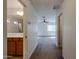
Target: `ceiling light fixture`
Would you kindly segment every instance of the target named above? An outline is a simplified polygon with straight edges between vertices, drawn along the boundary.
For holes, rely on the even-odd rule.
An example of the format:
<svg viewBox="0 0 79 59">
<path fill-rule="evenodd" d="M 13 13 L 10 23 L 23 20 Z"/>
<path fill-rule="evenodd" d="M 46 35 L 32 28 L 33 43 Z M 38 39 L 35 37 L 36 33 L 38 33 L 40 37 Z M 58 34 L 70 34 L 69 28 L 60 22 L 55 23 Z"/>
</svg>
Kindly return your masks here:
<svg viewBox="0 0 79 59">
<path fill-rule="evenodd" d="M 23 11 L 17 11 L 17 15 L 23 16 Z"/>
</svg>

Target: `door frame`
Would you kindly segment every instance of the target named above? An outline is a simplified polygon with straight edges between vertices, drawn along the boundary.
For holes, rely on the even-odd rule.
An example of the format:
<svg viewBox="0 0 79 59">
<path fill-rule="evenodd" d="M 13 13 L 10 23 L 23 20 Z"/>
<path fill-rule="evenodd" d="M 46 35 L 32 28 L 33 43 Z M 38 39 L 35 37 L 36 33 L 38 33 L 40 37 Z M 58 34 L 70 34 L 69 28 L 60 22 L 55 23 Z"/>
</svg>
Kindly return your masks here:
<svg viewBox="0 0 79 59">
<path fill-rule="evenodd" d="M 59 29 L 58 34 L 58 39 L 59 37 L 58 42 L 58 47 L 61 48 L 62 48 L 61 44 L 60 40 L 61 41 L 60 37 L 61 39 L 61 35 L 59 34 L 61 34 L 60 29 L 61 28 L 60 25 L 61 19 L 60 19 L 62 15 L 62 13 L 60 13 L 60 15 L 58 17 L 58 31 Z"/>
<path fill-rule="evenodd" d="M 7 16 L 7 0 L 3 0 L 3 8 L 4 6 L 3 11 L 3 59 L 7 59 L 7 20 L 6 22 Z"/>
<path fill-rule="evenodd" d="M 63 48 L 61 47 L 60 46 L 60 17 L 64 14 L 62 12 L 58 14 L 56 21 L 56 46 L 59 48 Z"/>
</svg>

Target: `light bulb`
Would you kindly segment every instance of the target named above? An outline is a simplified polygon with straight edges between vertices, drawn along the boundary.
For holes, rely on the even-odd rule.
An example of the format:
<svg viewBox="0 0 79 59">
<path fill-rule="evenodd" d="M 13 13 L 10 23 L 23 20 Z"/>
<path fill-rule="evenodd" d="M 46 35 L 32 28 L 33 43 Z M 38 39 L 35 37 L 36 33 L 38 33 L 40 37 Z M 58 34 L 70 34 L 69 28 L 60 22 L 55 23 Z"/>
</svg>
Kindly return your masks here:
<svg viewBox="0 0 79 59">
<path fill-rule="evenodd" d="M 17 11 L 17 15 L 23 16 L 23 11 Z"/>
<path fill-rule="evenodd" d="M 10 23 L 10 20 L 7 20 L 7 23 Z"/>
<path fill-rule="evenodd" d="M 16 21 L 14 21 L 14 24 L 18 24 L 18 22 Z"/>
</svg>

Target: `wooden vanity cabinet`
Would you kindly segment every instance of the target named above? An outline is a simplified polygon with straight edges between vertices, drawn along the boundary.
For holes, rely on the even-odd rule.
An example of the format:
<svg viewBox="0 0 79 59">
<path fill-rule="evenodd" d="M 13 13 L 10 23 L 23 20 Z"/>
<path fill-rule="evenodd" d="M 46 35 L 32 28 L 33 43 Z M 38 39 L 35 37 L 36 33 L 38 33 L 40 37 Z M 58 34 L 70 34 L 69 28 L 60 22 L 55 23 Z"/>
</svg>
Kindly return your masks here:
<svg viewBox="0 0 79 59">
<path fill-rule="evenodd" d="M 8 55 L 15 56 L 23 56 L 23 38 L 7 38 L 7 51 Z"/>
<path fill-rule="evenodd" d="M 16 42 L 16 55 L 23 55 L 23 39 L 19 38 Z"/>
<path fill-rule="evenodd" d="M 8 55 L 15 55 L 15 40 L 11 39 L 13 38 L 8 38 L 7 43 L 7 51 Z"/>
</svg>

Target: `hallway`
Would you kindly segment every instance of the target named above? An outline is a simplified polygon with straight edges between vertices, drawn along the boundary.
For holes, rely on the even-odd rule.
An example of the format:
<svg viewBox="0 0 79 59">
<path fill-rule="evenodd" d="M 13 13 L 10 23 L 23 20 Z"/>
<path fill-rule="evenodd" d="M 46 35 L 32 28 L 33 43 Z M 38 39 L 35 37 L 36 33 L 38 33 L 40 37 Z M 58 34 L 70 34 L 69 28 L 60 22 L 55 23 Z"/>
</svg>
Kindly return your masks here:
<svg viewBox="0 0 79 59">
<path fill-rule="evenodd" d="M 62 56 L 62 54 L 61 49 L 57 48 L 55 44 L 55 38 L 51 37 L 40 37 L 39 42 L 39 43 L 36 49 L 32 55 L 30 59 L 63 59 Z"/>
</svg>

